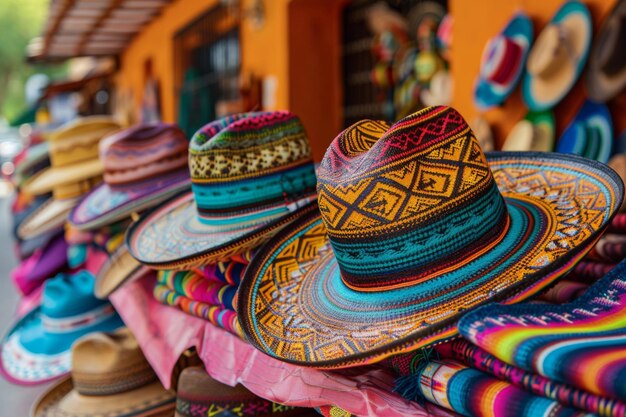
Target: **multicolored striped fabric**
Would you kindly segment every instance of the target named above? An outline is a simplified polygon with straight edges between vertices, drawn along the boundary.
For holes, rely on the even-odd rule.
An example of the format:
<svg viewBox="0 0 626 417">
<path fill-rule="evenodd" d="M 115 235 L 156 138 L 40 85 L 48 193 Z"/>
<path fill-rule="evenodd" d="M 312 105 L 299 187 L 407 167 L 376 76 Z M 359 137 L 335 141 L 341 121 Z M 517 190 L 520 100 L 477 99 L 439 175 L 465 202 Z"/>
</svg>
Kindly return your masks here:
<svg viewBox="0 0 626 417">
<path fill-rule="evenodd" d="M 567 383 L 594 394 L 622 400 L 626 400 L 626 261 L 623 261 L 584 293 L 581 297 L 571 303 L 560 305 L 521 304 L 508 306 L 493 304 L 469 313 L 460 320 L 458 327 L 460 333 L 467 339 L 504 362 L 559 382 Z"/>
<path fill-rule="evenodd" d="M 203 266 L 198 273 L 208 280 L 219 282 L 235 286 L 238 286 L 241 281 L 243 274 L 253 255 L 253 250 L 249 250 L 243 253 L 234 255 L 226 262 L 220 262 Z"/>
<path fill-rule="evenodd" d="M 556 285 L 542 293 L 538 298 L 539 301 L 543 301 L 558 304 L 569 302 L 577 298 L 585 292 L 589 287 L 589 285 L 585 283 L 567 280 L 561 280 Z"/>
<path fill-rule="evenodd" d="M 571 279 L 592 284 L 604 276 L 618 264 L 614 263 L 604 263 L 586 259 L 578 263 L 568 277 Z"/>
<path fill-rule="evenodd" d="M 605 234 L 590 253 L 589 256 L 595 259 L 605 262 L 619 262 L 625 258 L 626 258 L 626 236 L 614 234 Z"/>
<path fill-rule="evenodd" d="M 449 344 L 450 352 L 454 358 L 473 368 L 494 376 L 499 379 L 506 381 L 533 394 L 555 400 L 565 406 L 583 410 L 604 417 L 622 417 L 626 415 L 626 404 L 620 401 L 595 395 L 568 385 L 554 381 L 533 373 L 527 372 L 517 367 L 508 364 L 491 355 L 487 352 L 473 345 L 461 338 Z"/>
<path fill-rule="evenodd" d="M 417 375 L 405 377 L 403 381 L 404 385 L 400 387 L 400 392 L 406 397 L 428 401 L 468 417 L 571 417 L 594 416 L 564 406 L 553 400 L 531 394 L 526 391 L 511 384 L 452 360 L 429 361 Z"/>
<path fill-rule="evenodd" d="M 166 305 L 177 307 L 184 312 L 206 320 L 238 336 L 242 337 L 241 329 L 237 317 L 236 312 L 219 305 L 213 305 L 193 300 L 171 289 L 165 285 L 160 284 L 156 284 L 154 288 L 154 296 L 156 300 Z"/>
<path fill-rule="evenodd" d="M 613 219 L 610 224 L 608 228 L 608 232 L 611 233 L 622 234 L 626 234 L 626 213 L 618 213 Z"/>
<path fill-rule="evenodd" d="M 228 285 L 218 281 L 211 281 L 199 275 L 192 271 L 158 271 L 157 276 L 157 283 L 163 285 L 179 294 L 192 300 L 206 304 L 220 306 L 227 309 L 233 310 L 233 299 L 237 290 L 237 286 Z"/>
</svg>

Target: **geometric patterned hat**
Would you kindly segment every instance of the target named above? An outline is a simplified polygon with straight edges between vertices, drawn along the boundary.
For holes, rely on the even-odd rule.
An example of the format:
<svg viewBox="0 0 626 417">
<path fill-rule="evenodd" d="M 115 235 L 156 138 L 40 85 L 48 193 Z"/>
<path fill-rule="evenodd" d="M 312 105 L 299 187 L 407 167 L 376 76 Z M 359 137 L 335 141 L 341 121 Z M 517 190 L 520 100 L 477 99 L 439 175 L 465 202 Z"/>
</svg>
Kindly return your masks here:
<svg viewBox="0 0 626 417">
<path fill-rule="evenodd" d="M 318 170 L 318 212 L 311 211 L 269 240 L 253 257 L 240 286 L 237 301 L 238 316 L 248 340 L 268 355 L 290 362 L 324 369 L 362 365 L 451 338 L 457 334 L 455 322 L 467 311 L 490 302 L 516 302 L 532 296 L 566 273 L 595 243 L 616 212 L 623 197 L 623 185 L 617 174 L 605 165 L 575 156 L 550 153 L 493 153 L 485 157 L 467 123 L 456 110 L 446 107 L 430 107 L 401 120 L 390 127 L 382 122 L 366 120 L 349 127 L 332 142 Z"/>
<path fill-rule="evenodd" d="M 205 126 L 194 135 L 189 146 L 189 165 L 193 191 L 174 197 L 143 217 L 129 228 L 126 238 L 129 253 L 140 262 L 156 269 L 189 269 L 204 264 L 216 262 L 259 245 L 299 215 L 301 207 L 315 200 L 315 173 L 308 139 L 300 120 L 294 115 L 285 111 L 238 114 L 220 119 Z"/>
<path fill-rule="evenodd" d="M 133 212 L 138 212 L 152 207 L 190 187 L 187 157 L 188 141 L 183 133 L 176 125 L 160 123 L 138 125 L 106 138 L 100 143 L 100 159 L 104 167 L 104 183 L 93 190 L 72 210 L 68 220 L 76 229 L 87 230 L 101 227 L 128 216 Z"/>
</svg>

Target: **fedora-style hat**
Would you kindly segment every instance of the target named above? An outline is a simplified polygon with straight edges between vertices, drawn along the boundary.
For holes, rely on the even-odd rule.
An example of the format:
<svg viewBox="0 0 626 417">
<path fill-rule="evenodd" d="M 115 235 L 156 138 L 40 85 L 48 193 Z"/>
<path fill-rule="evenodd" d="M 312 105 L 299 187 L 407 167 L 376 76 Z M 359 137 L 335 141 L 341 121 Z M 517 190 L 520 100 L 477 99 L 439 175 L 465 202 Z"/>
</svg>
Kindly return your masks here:
<svg viewBox="0 0 626 417">
<path fill-rule="evenodd" d="M 94 333 L 83 337 L 73 345 L 71 353 L 71 376 L 54 385 L 37 400 L 31 411 L 31 417 L 98 417 L 102 416 L 111 417 L 171 417 L 174 410 L 176 397 L 174 393 L 165 389 L 150 366 L 133 335 L 128 329 L 124 328 L 114 333 Z"/>
<path fill-rule="evenodd" d="M 328 149 L 318 170 L 318 212 L 310 211 L 267 242 L 251 260 L 236 296 L 238 317 L 249 341 L 262 351 L 281 360 L 322 369 L 361 365 L 455 337 L 457 319 L 468 310 L 495 301 L 516 302 L 534 295 L 563 275 L 591 248 L 616 212 L 623 197 L 623 184 L 615 172 L 603 164 L 575 156 L 550 153 L 491 153 L 486 158 L 462 115 L 450 107 L 427 108 L 391 125 L 366 119 L 341 132 Z"/>
<path fill-rule="evenodd" d="M 206 416 L 209 410 L 216 414 L 211 415 L 226 417 L 230 416 L 245 417 L 296 417 L 317 416 L 315 410 L 278 404 L 257 396 L 241 385 L 233 387 L 223 384 L 210 377 L 202 367 L 195 366 L 186 368 L 181 372 L 178 383 L 175 417 L 197 417 Z"/>
<path fill-rule="evenodd" d="M 502 147 L 502 151 L 526 151 L 549 152 L 554 149 L 555 135 L 555 120 L 552 111 L 548 110 L 540 112 L 528 112 L 524 119 L 517 123 L 510 131 Z"/>
<path fill-rule="evenodd" d="M 152 207 L 190 187 L 189 172 L 187 165 L 187 155 L 188 141 L 181 129 L 172 124 L 157 123 L 139 125 L 105 138 L 100 144 L 100 159 L 104 166 L 103 183 L 90 192 L 70 213 L 68 221 L 79 230 L 86 230 L 98 228 L 129 216 L 132 212 L 139 212 Z"/>
<path fill-rule="evenodd" d="M 93 296 L 94 278 L 92 274 L 86 271 L 80 271 L 72 275 L 60 274 L 44 283 L 41 305 L 19 320 L 9 331 L 1 343 L 0 371 L 11 382 L 28 385 L 42 383 L 66 374 L 70 369 L 70 348 L 75 341 L 86 334 L 98 331 L 112 331 L 124 325 L 110 303 L 97 299 Z"/>
<path fill-rule="evenodd" d="M 529 53 L 526 65 L 526 74 L 524 78 L 522 90 L 524 100 L 530 111 L 537 111 L 545 110 L 555 106 L 570 90 L 582 72 L 590 49 L 592 34 L 592 22 L 590 12 L 584 4 L 577 0 L 571 0 L 564 3 L 536 39 Z"/>
<path fill-rule="evenodd" d="M 308 138 L 298 117 L 286 111 L 239 114 L 219 119 L 205 126 L 194 135 L 189 146 L 189 161 L 193 191 L 170 199 L 131 225 L 126 236 L 126 243 L 130 254 L 142 263 L 156 269 L 185 269 L 226 259 L 234 254 L 259 245 L 273 234 L 299 216 L 300 207 L 314 200 L 316 179 Z"/>
<path fill-rule="evenodd" d="M 557 152 L 581 155 L 607 164 L 612 153 L 613 139 L 613 126 L 610 113 L 606 105 L 587 100 L 575 117 L 565 130 L 557 142 L 556 147 Z"/>
<path fill-rule="evenodd" d="M 598 102 L 605 102 L 611 99 L 621 92 L 626 86 L 626 55 L 623 50 L 626 42 L 626 1 L 619 0 L 602 26 L 590 53 L 588 71 L 586 81 L 589 98 Z"/>
<path fill-rule="evenodd" d="M 121 244 L 113 253 L 97 274 L 94 290 L 94 293 L 97 298 L 103 299 L 107 298 L 124 284 L 132 281 L 150 273 L 151 269 L 143 265 L 130 255 L 125 244 Z"/>
<path fill-rule="evenodd" d="M 37 195 L 48 192 L 52 189 L 53 196 L 21 224 L 17 233 L 24 239 L 31 238 L 63 225 L 71 210 L 88 191 L 102 180 L 103 165 L 98 158 L 98 144 L 103 137 L 118 130 L 120 126 L 109 117 L 101 116 L 93 116 L 80 119 L 65 126 L 50 137 L 50 155 L 51 167 L 40 172 L 25 183 L 22 188 L 25 193 Z"/>
<path fill-rule="evenodd" d="M 486 44 L 481 61 L 481 67 L 474 91 L 474 101 L 480 109 L 485 110 L 501 104 L 512 92 L 520 79 L 532 41 L 533 33 L 533 26 L 531 21 L 525 13 L 519 12 L 509 20 L 503 30 Z"/>
</svg>

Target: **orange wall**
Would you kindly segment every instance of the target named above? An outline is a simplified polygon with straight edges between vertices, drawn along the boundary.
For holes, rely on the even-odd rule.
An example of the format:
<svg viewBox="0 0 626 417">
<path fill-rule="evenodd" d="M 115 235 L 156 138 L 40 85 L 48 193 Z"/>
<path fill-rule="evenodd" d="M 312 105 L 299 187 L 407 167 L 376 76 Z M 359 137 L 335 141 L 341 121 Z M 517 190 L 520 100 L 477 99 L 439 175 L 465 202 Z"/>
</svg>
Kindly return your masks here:
<svg viewBox="0 0 626 417">
<path fill-rule="evenodd" d="M 515 11 L 522 9 L 531 17 L 535 28 L 535 35 L 542 29 L 558 8 L 563 4 L 563 0 L 524 0 L 514 1 L 492 0 L 449 0 L 449 8 L 454 18 L 454 34 L 451 57 L 451 69 L 455 84 L 453 105 L 470 121 L 478 113 L 473 104 L 473 90 L 476 77 L 479 71 L 479 65 L 483 47 L 488 40 L 500 31 Z M 501 145 L 512 126 L 525 115 L 526 109 L 521 98 L 519 86 L 502 107 L 490 110 L 484 115 L 491 123 L 499 145 Z M 558 133 L 562 131 L 584 100 L 584 86 L 581 81 L 555 109 Z M 612 8 L 616 0 L 582 0 L 590 9 L 596 31 L 599 24 Z M 618 127 L 626 125 L 626 116 L 621 112 L 617 113 L 615 103 L 612 107 L 615 123 Z"/>
</svg>

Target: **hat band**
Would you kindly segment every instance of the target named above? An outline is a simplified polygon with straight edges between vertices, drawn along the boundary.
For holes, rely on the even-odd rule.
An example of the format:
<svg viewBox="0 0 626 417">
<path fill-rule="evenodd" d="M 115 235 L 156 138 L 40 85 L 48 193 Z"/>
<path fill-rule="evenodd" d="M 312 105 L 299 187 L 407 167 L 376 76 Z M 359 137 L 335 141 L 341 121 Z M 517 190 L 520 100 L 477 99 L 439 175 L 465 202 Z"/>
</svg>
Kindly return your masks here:
<svg viewBox="0 0 626 417">
<path fill-rule="evenodd" d="M 115 192 L 131 192 L 139 190 L 145 190 L 157 188 L 158 184 L 168 184 L 174 182 L 181 182 L 189 179 L 189 172 L 185 162 L 185 164 L 182 168 L 178 166 L 178 169 L 159 172 L 153 175 L 147 176 L 123 183 L 114 183 L 110 182 L 110 176 L 107 182 L 107 173 L 104 174 L 103 179 L 111 190 Z"/>
<path fill-rule="evenodd" d="M 59 334 L 75 332 L 85 328 L 97 325 L 114 316 L 116 312 L 112 305 L 109 302 L 99 307 L 78 315 L 61 318 L 53 318 L 42 314 L 41 319 L 42 325 L 46 332 Z"/>
<path fill-rule="evenodd" d="M 187 157 L 187 150 L 183 152 L 145 164 L 137 164 L 135 167 L 124 170 L 105 169 L 103 176 L 104 180 L 112 190 L 124 191 L 139 188 L 146 184 L 160 181 L 162 176 L 167 176 L 173 173 L 177 174 L 181 171 L 185 171 L 188 178 L 189 176 Z"/>
<path fill-rule="evenodd" d="M 95 186 L 102 182 L 102 176 L 98 176 L 70 183 L 58 185 L 54 187 L 53 191 L 53 195 L 54 199 L 59 200 L 65 200 L 74 198 L 79 197 L 87 193 Z"/>
<path fill-rule="evenodd" d="M 379 237 L 357 242 L 347 238 L 342 240 L 329 236 L 341 273 L 342 279 L 347 286 L 363 291 L 388 289 L 411 285 L 428 280 L 434 275 L 454 268 L 461 264 L 465 264 L 499 242 L 508 228 L 509 218 L 505 203 L 494 181 L 489 190 L 479 198 L 466 203 L 462 210 L 455 211 L 453 216 L 448 216 L 432 223 L 398 233 L 387 239 Z"/>
<path fill-rule="evenodd" d="M 106 373 L 96 375 L 90 374 L 83 374 L 74 369 L 72 372 L 72 379 L 75 390 L 82 395 L 101 396 L 113 395 L 133 390 L 147 385 L 157 380 L 157 376 L 145 359 L 141 358 L 142 360 L 133 364 L 123 363 L 123 368 Z"/>
<path fill-rule="evenodd" d="M 512 80 L 521 64 L 523 53 L 522 47 L 516 42 L 508 38 L 500 37 L 498 41 L 494 41 L 495 45 L 493 46 L 488 54 L 485 66 L 486 77 L 489 81 L 502 86 L 506 85 Z"/>
<path fill-rule="evenodd" d="M 274 206 L 282 202 L 288 204 L 308 194 L 314 193 L 317 180 L 315 174 L 313 163 L 307 162 L 305 165 L 277 174 L 241 181 L 236 181 L 220 184 L 210 183 L 212 184 L 192 183 L 192 189 L 198 209 L 199 220 L 203 223 L 210 225 L 216 222 L 220 223 L 227 222 L 234 216 L 249 214 L 253 216 L 258 212 L 260 207 L 269 206 Z"/>
<path fill-rule="evenodd" d="M 188 399 L 184 397 L 184 393 L 179 392 L 176 403 L 176 412 L 185 417 L 203 417 L 215 415 L 231 415 L 241 417 L 259 417 L 268 416 L 279 413 L 290 413 L 298 410 L 298 408 L 284 405 L 265 400 L 259 397 L 242 400 L 225 401 L 215 400 L 198 401 L 197 399 Z M 207 394 L 211 395 L 209 391 Z"/>
</svg>

